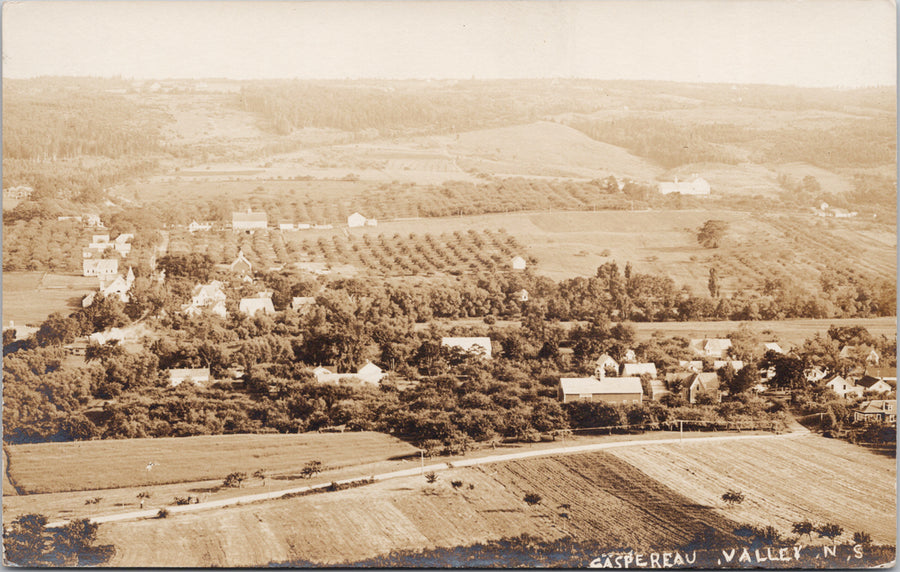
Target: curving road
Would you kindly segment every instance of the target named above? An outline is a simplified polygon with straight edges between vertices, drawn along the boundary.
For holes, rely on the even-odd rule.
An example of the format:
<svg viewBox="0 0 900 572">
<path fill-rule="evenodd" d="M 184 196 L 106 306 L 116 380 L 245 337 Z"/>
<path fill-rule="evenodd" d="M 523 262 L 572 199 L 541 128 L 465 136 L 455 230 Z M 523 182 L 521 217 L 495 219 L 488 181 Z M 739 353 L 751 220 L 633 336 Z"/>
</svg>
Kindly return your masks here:
<svg viewBox="0 0 900 572">
<path fill-rule="evenodd" d="M 790 438 L 809 434 L 808 430 L 797 424 L 790 433 L 778 435 L 734 435 L 694 438 L 683 440 L 677 438 L 653 440 L 637 440 L 568 446 L 498 455 L 439 463 L 374 475 L 364 475 L 354 478 L 334 481 L 338 484 L 346 484 L 372 477 L 376 481 L 412 476 L 430 471 L 434 472 L 463 467 L 552 455 L 586 453 L 612 448 L 680 443 L 689 444 L 751 439 L 777 439 Z M 188 505 L 179 505 L 166 507 L 170 514 L 195 511 L 274 499 L 290 495 L 328 488 L 332 483 L 311 485 L 264 493 L 252 494 Z M 159 509 L 149 509 L 109 515 L 90 517 L 91 522 L 100 523 L 156 517 Z M 47 528 L 57 528 L 65 525 L 68 521 L 62 520 L 48 523 Z"/>
</svg>

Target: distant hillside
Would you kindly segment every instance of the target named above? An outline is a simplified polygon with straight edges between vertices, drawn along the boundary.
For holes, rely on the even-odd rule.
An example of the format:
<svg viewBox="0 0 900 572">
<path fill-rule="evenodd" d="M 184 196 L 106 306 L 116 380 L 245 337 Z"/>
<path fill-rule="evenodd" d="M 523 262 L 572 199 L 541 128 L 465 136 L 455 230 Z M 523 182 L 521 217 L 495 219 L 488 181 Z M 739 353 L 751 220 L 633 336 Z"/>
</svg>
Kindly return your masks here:
<svg viewBox="0 0 900 572">
<path fill-rule="evenodd" d="M 557 123 L 541 121 L 535 123 L 461 133 L 455 138 L 448 137 L 449 142 L 447 146 L 449 153 L 494 163 L 499 173 L 504 166 L 509 174 L 528 175 L 557 175 L 564 174 L 589 178 L 599 178 L 614 174 L 618 177 L 627 177 L 651 181 L 663 170 L 652 162 L 634 155 L 621 147 L 594 140 L 573 128 Z M 484 168 L 489 172 L 494 169 Z"/>
</svg>

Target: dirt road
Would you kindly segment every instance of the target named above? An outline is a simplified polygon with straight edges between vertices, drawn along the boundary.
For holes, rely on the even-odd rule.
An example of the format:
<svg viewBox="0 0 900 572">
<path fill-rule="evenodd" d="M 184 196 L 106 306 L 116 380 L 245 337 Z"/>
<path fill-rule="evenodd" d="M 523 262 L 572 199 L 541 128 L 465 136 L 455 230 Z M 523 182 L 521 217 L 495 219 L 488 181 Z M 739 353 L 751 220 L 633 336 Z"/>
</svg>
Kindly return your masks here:
<svg viewBox="0 0 900 572">
<path fill-rule="evenodd" d="M 732 435 L 681 440 L 680 438 L 649 440 L 636 440 L 567 446 L 467 459 L 425 465 L 424 461 L 419 467 L 373 475 L 364 475 L 335 482 L 340 485 L 370 478 L 379 481 L 403 477 L 413 476 L 427 472 L 436 472 L 458 467 L 465 467 L 545 456 L 584 453 L 619 447 L 658 445 L 680 443 L 686 446 L 715 442 L 752 439 L 779 439 L 800 437 L 810 432 L 798 426 L 790 433 L 779 435 Z M 330 487 L 331 483 L 313 485 L 202 502 L 196 504 L 165 507 L 171 514 L 196 511 L 268 500 Z M 100 523 L 156 517 L 159 509 L 151 509 L 91 517 L 92 522 Z M 53 528 L 64 526 L 68 521 L 49 522 L 46 527 Z"/>
</svg>

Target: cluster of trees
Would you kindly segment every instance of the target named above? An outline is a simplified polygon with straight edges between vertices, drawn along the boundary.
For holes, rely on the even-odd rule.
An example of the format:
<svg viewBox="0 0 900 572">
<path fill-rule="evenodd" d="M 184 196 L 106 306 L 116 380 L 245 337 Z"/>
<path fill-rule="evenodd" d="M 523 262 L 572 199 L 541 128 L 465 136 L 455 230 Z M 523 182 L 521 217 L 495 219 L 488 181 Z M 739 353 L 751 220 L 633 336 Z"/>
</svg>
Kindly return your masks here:
<svg viewBox="0 0 900 572">
<path fill-rule="evenodd" d="M 683 124 L 659 117 L 634 116 L 605 121 L 577 118 L 570 121 L 571 126 L 596 140 L 624 147 L 636 155 L 649 159 L 667 168 L 673 168 L 687 164 L 709 162 L 736 164 L 744 160 L 740 154 L 731 149 L 735 146 L 752 150 L 754 162 L 767 163 L 804 162 L 827 169 L 891 164 L 896 153 L 895 133 L 890 123 L 875 119 L 838 122 L 826 129 L 809 129 L 803 128 L 755 129 L 729 123 Z"/>
<path fill-rule="evenodd" d="M 669 429 L 675 429 L 681 426 L 694 429 L 702 429 L 718 425 L 727 426 L 731 422 L 743 422 L 767 427 L 771 423 L 779 427 L 784 427 L 785 416 L 780 406 L 769 403 L 764 399 L 750 395 L 744 391 L 731 400 L 717 404 L 710 403 L 693 405 L 687 405 L 683 398 L 677 397 L 660 402 L 648 401 L 639 405 L 618 406 L 600 402 L 575 401 L 564 405 L 571 428 L 636 428 L 657 427 Z"/>
<path fill-rule="evenodd" d="M 621 546 L 598 540 L 578 540 L 569 535 L 550 542 L 527 534 L 449 548 L 442 547 L 424 550 L 395 550 L 387 554 L 359 561 L 345 561 L 339 565 L 346 567 L 373 568 L 426 568 L 464 562 L 483 568 L 544 568 L 577 569 L 590 565 L 599 568 L 633 568 L 648 563 L 647 553 L 641 554 L 641 548 L 652 553 L 652 546 L 642 547 L 633 545 Z M 741 549 L 776 554 L 780 549 L 790 553 L 791 547 L 799 544 L 802 536 L 815 533 L 833 543 L 845 533 L 840 525 L 829 523 L 811 527 L 810 533 L 793 530 L 795 537 L 784 535 L 773 526 L 738 525 L 732 531 L 699 523 L 692 538 L 689 532 L 678 546 L 666 545 L 667 552 L 661 554 L 668 566 L 714 569 L 722 567 L 722 552 L 740 554 Z M 895 546 L 873 544 L 869 532 L 853 532 L 852 543 L 834 545 L 834 562 L 853 562 L 862 567 L 881 567 L 895 560 Z M 798 558 L 786 564 L 804 568 L 822 566 L 821 550 L 804 550 Z M 297 559 L 286 562 L 273 562 L 269 565 L 308 568 L 319 566 L 318 562 Z M 529 493 L 524 501 L 530 505 L 540 503 L 540 494 Z M 866 545 L 862 551 L 856 545 Z M 661 553 L 653 553 L 659 560 Z"/>
<path fill-rule="evenodd" d="M 766 144 L 758 152 L 757 162 L 803 162 L 827 169 L 851 167 L 867 167 L 890 164 L 896 159 L 896 133 L 891 123 L 879 119 L 857 120 L 836 123 L 827 129 L 806 129 L 802 128 L 782 129 L 756 134 Z"/>
<path fill-rule="evenodd" d="M 7 127 L 3 140 L 3 158 L 38 160 L 69 158 L 87 155 L 114 158 L 130 155 L 152 155 L 160 151 L 158 134 L 147 120 L 142 124 L 134 120 L 141 117 L 141 111 L 137 104 L 119 95 L 76 92 L 58 92 L 42 93 L 11 88 L 4 90 L 3 122 Z"/>
<path fill-rule="evenodd" d="M 683 125 L 661 118 L 641 116 L 618 118 L 609 122 L 578 118 L 571 121 L 570 126 L 582 132 L 593 139 L 626 148 L 634 154 L 651 160 L 667 168 L 674 168 L 685 164 L 709 162 L 736 164 L 741 161 L 741 157 L 725 145 L 753 140 L 754 132 L 748 128 L 727 124 L 697 124 Z"/>
<path fill-rule="evenodd" d="M 58 529 L 45 528 L 48 521 L 46 516 L 39 514 L 27 514 L 14 519 L 9 525 L 4 527 L 3 542 L 5 562 L 22 567 L 57 567 L 98 566 L 106 562 L 113 556 L 115 549 L 113 545 L 96 545 L 98 525 L 87 519 L 76 519 Z"/>
<path fill-rule="evenodd" d="M 816 177 L 808 174 L 801 179 L 784 174 L 779 175 L 778 182 L 784 191 L 780 197 L 783 203 L 794 206 L 817 208 L 824 202 L 833 207 L 837 207 L 861 213 L 860 216 L 875 214 L 881 222 L 890 223 L 896 221 L 896 179 L 892 177 L 868 173 L 855 173 L 852 180 L 853 189 L 848 192 L 825 192 Z"/>
<path fill-rule="evenodd" d="M 105 188 L 130 178 L 147 174 L 158 166 L 157 160 L 163 152 L 157 128 L 160 118 L 122 95 L 107 93 L 99 83 L 94 85 L 65 83 L 39 79 L 4 85 L 3 92 L 4 105 L 3 112 L 4 131 L 3 146 L 4 186 L 28 185 L 34 189 L 33 199 L 72 199 L 84 202 L 101 202 Z"/>
</svg>

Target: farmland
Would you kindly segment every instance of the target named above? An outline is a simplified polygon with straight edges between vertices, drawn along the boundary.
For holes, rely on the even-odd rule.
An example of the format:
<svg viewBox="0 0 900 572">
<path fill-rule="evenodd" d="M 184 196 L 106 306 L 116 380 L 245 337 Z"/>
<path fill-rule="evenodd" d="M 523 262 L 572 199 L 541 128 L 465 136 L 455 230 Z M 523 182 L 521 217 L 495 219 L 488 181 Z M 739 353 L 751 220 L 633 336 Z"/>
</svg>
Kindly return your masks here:
<svg viewBox="0 0 900 572">
<path fill-rule="evenodd" d="M 845 442 L 812 436 L 780 440 L 778 445 L 751 441 L 690 447 L 664 445 L 614 450 L 613 454 L 662 484 L 675 489 L 700 504 L 716 505 L 723 491 L 730 488 L 741 490 L 747 499 L 737 507 L 719 509 L 720 513 L 739 521 L 763 526 L 772 525 L 787 533 L 792 523 L 807 518 L 816 522 L 838 522 L 849 532 L 865 530 L 878 542 L 893 544 L 896 540 L 896 465 L 893 459 L 873 453 Z"/>
<path fill-rule="evenodd" d="M 301 261 L 350 265 L 388 275 L 404 275 L 456 270 L 483 270 L 506 263 L 511 252 L 535 259 L 538 273 L 557 280 L 580 276 L 593 276 L 600 265 L 608 261 L 631 262 L 637 271 L 664 274 L 700 293 L 706 290 L 710 266 L 715 266 L 722 278 L 722 292 L 731 293 L 741 289 L 761 289 L 766 279 L 792 281 L 799 286 L 812 286 L 826 267 L 836 266 L 853 275 L 893 280 L 896 270 L 895 253 L 896 237 L 884 226 L 858 221 L 825 220 L 807 215 L 762 215 L 735 211 L 694 209 L 690 210 L 574 212 L 534 212 L 380 221 L 377 227 L 354 229 L 346 236 L 341 230 L 271 231 L 240 237 L 227 233 L 180 233 L 171 247 L 177 251 L 208 253 L 217 262 L 231 262 L 241 247 L 253 263 L 264 267 Z M 708 250 L 697 243 L 696 230 L 710 218 L 725 220 L 729 226 L 723 246 Z"/>
<path fill-rule="evenodd" d="M 145 521 L 109 524 L 101 528 L 102 540 L 120 546 L 112 565 L 193 566 L 254 566 L 297 558 L 328 564 L 352 561 L 396 549 L 462 545 L 482 540 L 526 533 L 548 541 L 572 534 L 618 545 L 626 540 L 649 546 L 677 539 L 690 539 L 690 535 L 708 524 L 729 532 L 733 523 L 687 501 L 673 491 L 662 488 L 611 456 L 599 454 L 588 457 L 568 457 L 490 465 L 485 469 L 457 469 L 445 474 L 431 487 L 420 477 L 397 479 L 354 490 L 230 509 L 212 518 L 207 514 L 183 514 L 170 521 Z M 540 506 L 530 507 L 522 500 L 522 488 L 544 486 L 552 478 L 566 479 L 563 483 L 579 487 L 572 495 L 548 498 Z M 635 503 L 650 501 L 660 516 L 653 527 L 640 526 L 648 514 Z M 453 490 L 448 483 L 453 478 L 474 486 Z M 229 542 L 227 537 L 234 531 L 242 530 L 242 543 Z M 596 487 L 596 479 L 612 473 L 617 476 Z"/>
<path fill-rule="evenodd" d="M 183 233 L 173 238 L 169 246 L 170 252 L 177 253 L 197 252 L 209 255 L 214 262 L 226 264 L 234 260 L 240 249 L 256 267 L 266 268 L 272 265 L 307 261 L 332 265 L 349 265 L 383 275 L 411 275 L 438 272 L 463 272 L 508 268 L 511 258 L 524 250 L 524 246 L 505 232 L 478 231 L 457 232 L 434 234 L 430 233 L 402 235 L 359 231 L 347 235 L 318 233 L 270 231 L 251 235 L 227 233 L 221 234 L 204 233 L 193 236 Z"/>
<path fill-rule="evenodd" d="M 39 325 L 50 313 L 57 311 L 68 313 L 80 306 L 81 298 L 97 289 L 97 279 L 92 277 L 84 277 L 77 275 L 51 274 L 43 272 L 3 272 L 3 319 L 6 326 L 11 320 L 20 325 L 29 324 Z"/>
<path fill-rule="evenodd" d="M 36 198 L 4 213 L 4 320 L 36 324 L 54 310 L 71 311 L 98 280 L 77 276 L 89 230 L 57 216 L 96 211 L 112 230 L 135 233 L 135 282 L 124 315 L 117 302 L 90 307 L 55 325 L 62 335 L 41 337 L 48 347 L 131 321 L 151 335 L 126 347 L 96 348 L 58 368 L 55 348 L 12 344 L 5 360 L 4 433 L 9 444 L 4 450 L 4 520 L 35 511 L 57 519 L 128 513 L 142 505 L 136 494 L 152 491 L 152 511 L 188 494 L 237 503 L 244 493 L 221 482 L 230 472 L 266 470 L 242 485 L 260 492 L 418 467 L 413 445 L 455 453 L 450 462 L 497 453 L 493 446 L 540 451 L 560 444 L 530 441 L 589 426 L 577 405 L 558 404 L 557 381 L 601 353 L 632 349 L 669 373 L 685 351 L 676 341 L 639 344 L 657 333 L 689 337 L 725 336 L 750 322 L 757 342 L 777 339 L 786 350 L 832 325 L 862 326 L 891 338 L 896 330 L 895 314 L 896 251 L 893 110 L 893 92 L 840 93 L 622 83 L 473 82 L 421 84 L 233 83 L 222 94 L 191 88 L 102 96 L 73 84 L 77 112 L 66 129 L 49 129 L 61 116 L 53 107 L 70 88 L 50 78 L 10 90 L 12 118 L 38 117 L 37 128 L 8 136 L 10 183 L 34 184 Z M 789 533 L 792 522 L 808 518 L 870 533 L 880 542 L 893 542 L 895 469 L 888 460 L 846 443 L 797 435 L 758 443 L 643 445 L 605 453 L 545 457 L 448 470 L 432 485 L 419 476 L 380 481 L 364 488 L 176 514 L 169 518 L 103 524 L 101 542 L 114 542 L 118 566 L 258 566 L 297 559 L 332 565 L 398 550 L 454 546 L 525 534 L 548 541 L 565 537 L 636 549 L 679 546 L 710 528 L 725 538 L 743 521 Z M 779 404 L 747 394 L 682 411 L 718 417 L 782 415 Z M 230 319 L 182 316 L 197 282 L 223 280 Z M 382 388 L 316 383 L 311 366 L 354 372 L 366 359 L 391 372 Z M 165 387 L 169 369 L 206 366 L 219 381 L 240 368 L 245 380 L 204 389 Z M 440 350 L 444 335 L 490 335 L 497 350 L 492 361 Z M 660 195 L 657 184 L 696 174 L 711 182 L 712 197 Z M 246 318 L 235 310 L 239 299 L 268 291 L 279 311 L 267 318 Z M 233 211 L 266 212 L 269 228 L 246 233 L 229 230 Z M 701 246 L 697 230 L 710 219 L 724 222 L 720 244 Z M 225 271 L 241 250 L 253 264 L 252 285 Z M 673 416 L 675 399 L 617 413 Z M 715 317 L 749 322 L 650 322 L 606 328 L 611 322 Z M 856 218 L 814 216 L 821 202 L 860 212 Z M 315 297 L 315 310 L 280 312 L 300 295 Z M 736 487 L 748 496 L 743 506 L 725 507 L 720 495 Z M 209 255 L 165 259 L 167 278 L 156 281 L 157 253 Z M 590 329 L 543 327 L 544 320 L 593 321 Z M 386 433 L 300 433 L 337 425 Z M 859 316 L 855 319 L 754 321 L 788 316 Z M 824 409 L 829 395 L 810 382 L 808 400 Z M 349 229 L 346 217 L 356 211 L 378 224 Z M 310 481 L 300 471 L 310 459 L 327 467 Z M 892 339 L 872 339 L 891 366 Z M 279 223 L 307 223 L 320 228 L 281 232 Z M 211 222 L 211 231 L 187 232 L 190 221 Z M 837 338 L 802 359 L 825 358 Z M 512 273 L 513 256 L 527 259 L 527 271 Z M 629 441 L 642 435 L 567 438 Z M 477 326 L 468 331 L 443 332 L 443 325 Z M 94 117 L 109 117 L 110 124 L 94 128 Z M 528 492 L 542 495 L 539 503 L 525 503 Z"/>
<path fill-rule="evenodd" d="M 216 502 L 248 494 L 267 493 L 344 479 L 355 479 L 365 475 L 403 471 L 418 466 L 418 460 L 398 457 L 406 452 L 401 443 L 399 452 L 389 449 L 384 455 L 377 455 L 378 449 L 376 444 L 373 454 L 365 453 L 348 462 L 342 461 L 332 465 L 323 462 L 323 472 L 310 478 L 304 477 L 300 470 L 308 458 L 304 456 L 286 457 L 275 455 L 251 457 L 257 464 L 242 463 L 240 468 L 250 474 L 257 468 L 265 468 L 267 479 L 251 478 L 239 488 L 223 487 L 223 478 L 233 467 L 222 466 L 223 472 L 216 474 L 215 465 L 207 472 L 214 477 L 202 480 L 188 480 L 198 472 L 189 470 L 183 472 L 185 480 L 176 480 L 167 484 L 148 484 L 148 472 L 128 472 L 133 466 L 124 470 L 133 478 L 116 480 L 122 487 L 86 490 L 68 485 L 61 486 L 62 492 L 18 494 L 5 469 L 8 447 L 4 449 L 4 519 L 10 519 L 19 515 L 38 512 L 59 520 L 134 511 L 140 508 L 137 492 L 150 492 L 149 508 L 171 505 L 174 498 L 200 495 L 204 502 Z M 563 443 L 585 445 L 638 440 L 672 439 L 677 433 L 660 431 L 642 434 L 620 435 L 578 435 L 567 438 Z M 532 453 L 560 446 L 558 440 L 549 442 L 522 444 L 516 443 L 470 451 L 463 457 L 469 459 L 502 454 Z M 185 466 L 195 458 L 196 447 L 192 438 L 181 438 L 188 446 L 174 453 L 166 466 Z M 251 442 L 284 442 L 284 436 L 272 436 L 231 435 L 221 437 L 216 441 L 242 443 Z M 332 433 L 332 449 L 357 446 L 363 441 L 358 433 L 344 433 L 339 440 Z M 46 476 L 35 471 L 32 480 L 26 479 L 18 483 L 21 489 L 27 490 L 36 482 L 46 482 Z M 127 454 L 127 443 L 140 443 L 140 440 L 118 441 L 121 455 Z M 690 432 L 683 435 L 684 439 L 704 438 L 709 434 L 701 432 Z M 98 504 L 87 506 L 85 499 L 100 497 Z M 321 457 L 328 459 L 336 457 L 333 450 Z M 69 444 L 68 453 L 76 451 L 74 444 Z M 156 472 L 161 463 L 150 469 Z M 276 459 L 270 466 L 267 459 Z M 451 457 L 450 462 L 462 457 Z"/>
<path fill-rule="evenodd" d="M 387 435 L 363 432 L 347 434 L 315 433 L 295 435 L 230 435 L 171 438 L 93 441 L 9 446 L 11 480 L 25 493 L 42 493 L 75 490 L 89 490 L 150 485 L 221 478 L 231 472 L 241 470 L 251 472 L 262 467 L 274 473 L 295 470 L 309 460 L 318 459 L 331 468 L 380 460 L 415 453 L 416 449 Z M 151 462 L 159 464 L 148 471 L 145 466 Z M 54 467 L 54 471 L 47 471 L 48 466 Z"/>
<path fill-rule="evenodd" d="M 633 323 L 638 339 L 647 338 L 657 332 L 664 336 L 681 336 L 691 338 L 723 337 L 744 325 L 759 333 L 770 332 L 770 336 L 780 342 L 786 349 L 793 345 L 800 346 L 806 340 L 818 334 L 825 336 L 831 326 L 845 327 L 854 326 L 864 327 L 874 336 L 883 335 L 889 337 L 896 335 L 897 326 L 896 317 L 857 319 L 831 319 L 823 320 L 809 319 L 745 322 L 727 321 L 693 322 Z"/>
<path fill-rule="evenodd" d="M 635 548 L 668 547 L 691 540 L 695 534 L 711 527 L 727 537 L 739 523 L 774 524 L 787 535 L 791 519 L 809 518 L 841 524 L 847 531 L 866 530 L 879 542 L 894 542 L 893 506 L 895 469 L 889 460 L 838 442 L 811 436 L 713 445 L 706 443 L 626 447 L 607 453 L 555 456 L 443 471 L 432 486 L 420 477 L 405 477 L 345 491 L 237 507 L 216 512 L 185 513 L 169 519 L 114 523 L 101 526 L 101 541 L 115 543 L 118 549 L 113 566 L 255 566 L 298 559 L 327 564 L 354 561 L 395 550 L 464 545 L 526 533 L 544 541 L 565 537 L 598 541 L 602 546 Z M 748 498 L 742 506 L 726 507 L 719 498 L 725 489 L 741 485 Z M 748 483 L 744 466 L 765 466 L 765 477 Z M 541 503 L 530 507 L 522 498 L 533 490 L 541 493 Z M 867 487 L 852 487 L 862 466 L 866 468 Z M 798 482 L 816 483 L 816 490 L 795 491 Z M 452 480 L 463 481 L 459 490 L 449 486 Z M 673 459 L 674 465 L 659 464 L 659 458 Z M 239 530 L 242 542 L 232 541 Z M 840 511 L 851 501 L 853 509 Z"/>
<path fill-rule="evenodd" d="M 297 222 L 342 224 L 355 211 L 379 220 L 550 209 L 559 210 L 626 209 L 634 203 L 619 194 L 606 194 L 597 181 L 529 178 L 512 178 L 474 184 L 467 182 L 452 181 L 434 185 L 394 182 L 378 184 L 360 180 L 351 175 L 335 180 L 316 180 L 305 177 L 295 177 L 283 180 L 230 178 L 220 181 L 194 177 L 136 184 L 116 189 L 117 194 L 167 206 L 175 199 L 184 208 L 173 214 L 174 222 L 189 223 L 192 217 L 209 217 L 223 223 L 230 218 L 232 210 L 267 211 L 273 225 L 279 222 Z"/>
</svg>

